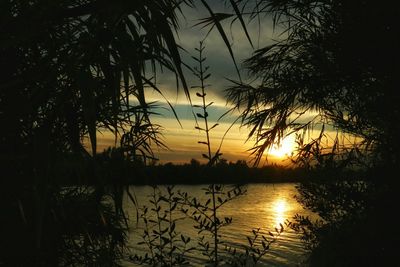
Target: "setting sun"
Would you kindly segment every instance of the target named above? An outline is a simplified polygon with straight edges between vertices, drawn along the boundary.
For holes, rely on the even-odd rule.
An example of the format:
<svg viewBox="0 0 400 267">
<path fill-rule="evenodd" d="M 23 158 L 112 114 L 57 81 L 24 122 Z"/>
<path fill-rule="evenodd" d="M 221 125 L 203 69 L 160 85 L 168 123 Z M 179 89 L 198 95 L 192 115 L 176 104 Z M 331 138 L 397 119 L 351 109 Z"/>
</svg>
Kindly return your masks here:
<svg viewBox="0 0 400 267">
<path fill-rule="evenodd" d="M 285 157 L 290 156 L 295 149 L 295 137 L 292 135 L 290 135 L 281 140 L 280 144 L 274 144 L 270 149 L 268 152 L 269 155 L 276 157 L 281 158 Z"/>
</svg>

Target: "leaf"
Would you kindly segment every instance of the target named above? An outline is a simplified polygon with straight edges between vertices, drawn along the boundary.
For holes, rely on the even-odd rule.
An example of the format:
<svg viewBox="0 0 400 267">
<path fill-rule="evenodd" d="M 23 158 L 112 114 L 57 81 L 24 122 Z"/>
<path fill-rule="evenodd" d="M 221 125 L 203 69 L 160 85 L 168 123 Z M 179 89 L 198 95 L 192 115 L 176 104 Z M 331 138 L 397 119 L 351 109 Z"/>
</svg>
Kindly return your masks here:
<svg viewBox="0 0 400 267">
<path fill-rule="evenodd" d="M 207 9 L 211 16 L 209 20 L 214 22 L 214 24 L 217 28 L 229 52 L 232 59 L 239 78 L 241 80 L 240 72 L 239 71 L 234 55 L 233 51 L 228 39 L 222 26 L 220 22 L 221 20 L 226 18 L 230 16 L 223 16 L 226 14 L 220 14 L 214 13 L 210 7 L 205 0 L 201 0 L 201 1 L 206 9 Z M 209 32 L 213 29 L 211 28 Z M 210 21 L 209 24 L 211 23 Z"/>
<path fill-rule="evenodd" d="M 213 129 L 214 128 L 220 124 L 217 123 L 213 125 L 209 130 Z"/>
<path fill-rule="evenodd" d="M 198 141 L 198 143 L 206 145 L 208 145 L 208 143 L 203 141 Z"/>
<path fill-rule="evenodd" d="M 174 36 L 172 32 L 169 24 L 164 21 L 160 21 L 157 26 L 160 27 L 160 30 L 163 34 L 164 39 L 169 51 L 170 51 L 170 56 L 175 65 L 176 71 L 182 83 L 184 90 L 185 94 L 189 101 L 191 101 L 189 91 L 182 68 L 182 63 L 179 51 Z M 162 16 L 161 14 L 158 16 Z"/>
<path fill-rule="evenodd" d="M 205 155 L 207 154 L 202 154 L 202 157 L 208 159 L 210 159 L 209 156 Z"/>
<path fill-rule="evenodd" d="M 247 236 L 247 239 L 250 246 L 254 245 L 253 244 L 253 242 L 251 238 Z"/>
<path fill-rule="evenodd" d="M 236 0 L 230 0 L 230 2 L 241 24 L 247 38 L 249 42 L 252 47 L 253 49 L 254 47 L 248 32 L 242 16 L 240 11 L 235 1 Z"/>
<path fill-rule="evenodd" d="M 171 211 L 174 211 L 176 208 L 178 204 L 176 201 L 172 206 L 171 209 Z"/>
<path fill-rule="evenodd" d="M 197 57 L 191 56 L 191 58 L 198 62 L 200 62 L 200 61 Z"/>
<path fill-rule="evenodd" d="M 21 217 L 25 225 L 27 225 L 27 221 L 25 215 L 24 209 L 21 201 L 19 200 L 18 199 L 19 212 L 20 210 Z"/>
<path fill-rule="evenodd" d="M 205 118 L 202 114 L 198 113 L 195 114 L 200 118 Z"/>
<path fill-rule="evenodd" d="M 164 95 L 160 89 L 150 80 L 144 77 L 141 78 L 148 84 L 157 92 L 162 96 L 167 103 L 174 115 L 174 116 L 181 127 L 181 128 L 183 127 L 177 114 L 175 109 L 170 102 Z"/>
<path fill-rule="evenodd" d="M 266 249 L 267 247 L 266 243 L 262 240 L 261 243 L 263 248 Z"/>
<path fill-rule="evenodd" d="M 93 78 L 88 71 L 82 70 L 81 74 L 78 78 L 80 83 L 80 90 L 82 97 L 82 107 L 86 124 L 87 125 L 90 139 L 92 150 L 93 155 L 96 155 L 97 140 L 96 137 L 96 119 L 95 102 L 94 104 L 95 98 L 93 84 Z"/>
</svg>

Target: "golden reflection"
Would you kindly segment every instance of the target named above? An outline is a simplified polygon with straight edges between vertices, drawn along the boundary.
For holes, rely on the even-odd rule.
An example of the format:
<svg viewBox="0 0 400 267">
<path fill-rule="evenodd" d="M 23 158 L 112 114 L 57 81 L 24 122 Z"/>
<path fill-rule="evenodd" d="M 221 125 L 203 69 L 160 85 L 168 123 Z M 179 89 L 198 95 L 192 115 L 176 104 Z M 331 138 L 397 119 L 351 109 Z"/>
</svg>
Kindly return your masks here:
<svg viewBox="0 0 400 267">
<path fill-rule="evenodd" d="M 288 209 L 288 205 L 285 199 L 277 199 L 273 204 L 274 218 L 275 224 L 274 226 L 278 228 L 280 227 L 280 223 L 281 224 L 283 225 L 287 217 L 286 213 Z"/>
</svg>

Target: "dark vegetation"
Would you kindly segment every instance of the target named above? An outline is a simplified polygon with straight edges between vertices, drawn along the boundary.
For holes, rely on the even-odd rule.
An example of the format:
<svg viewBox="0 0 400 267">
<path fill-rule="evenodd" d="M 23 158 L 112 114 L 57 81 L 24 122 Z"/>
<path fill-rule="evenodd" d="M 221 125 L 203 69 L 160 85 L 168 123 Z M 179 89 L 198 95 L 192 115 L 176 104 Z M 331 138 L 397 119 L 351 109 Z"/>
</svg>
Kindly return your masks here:
<svg viewBox="0 0 400 267">
<path fill-rule="evenodd" d="M 162 94 L 156 83 L 155 74 L 160 68 L 175 76 L 189 99 L 189 91 L 183 74 L 179 48 L 174 39 L 173 31 L 179 29 L 177 16 L 183 5 L 192 7 L 192 1 L 92 1 L 88 0 L 62 1 L 0 1 L 0 109 L 1 213 L 0 264 L 7 266 L 116 266 L 125 251 L 126 226 L 121 197 L 129 192 L 128 184 L 148 171 L 143 167 L 155 159 L 150 145 L 164 146 L 157 137 L 162 128 L 151 121 L 153 103 L 146 102 L 145 93 L 149 88 Z M 257 19 L 266 14 L 273 18 L 276 28 L 283 32 L 279 41 L 257 51 L 246 62 L 247 68 L 259 84 L 247 83 L 239 77 L 227 91 L 228 99 L 241 113 L 242 123 L 251 128 L 250 137 L 255 137 L 254 155 L 257 161 L 272 144 L 292 132 L 297 133 L 300 148 L 295 159 L 307 177 L 299 186 L 299 201 L 320 215 L 321 220 L 317 222 L 298 216 L 291 226 L 304 233 L 304 240 L 310 254 L 308 263 L 312 266 L 389 266 L 398 261 L 397 248 L 400 235 L 393 219 L 397 205 L 400 140 L 400 98 L 397 87 L 399 52 L 399 10 L 393 1 L 304 1 L 282 0 L 248 1 L 226 1 L 232 9 L 231 14 L 215 13 L 206 0 L 200 0 L 211 16 L 199 24 L 211 26 L 218 30 L 235 63 L 233 53 L 221 22 L 226 19 L 239 22 L 249 38 L 243 18 Z M 120 149 L 97 155 L 97 133 L 100 129 L 111 131 L 119 142 Z M 215 155 L 205 154 L 212 166 L 199 166 L 195 163 L 174 168 L 200 168 L 215 173 L 227 171 L 218 151 Z M 66 181 L 82 184 L 92 184 L 90 188 L 63 188 Z M 334 129 L 339 133 L 327 144 L 328 129 Z M 306 138 L 311 129 L 320 130 L 319 137 Z M 256 170 L 235 163 L 231 169 L 237 168 L 252 172 Z M 85 137 L 90 140 L 90 153 L 83 147 Z M 166 171 L 171 165 L 148 167 Z M 217 192 L 214 182 L 210 188 L 212 196 Z M 215 215 L 210 231 L 216 233 Z M 218 265 L 217 251 L 210 259 Z M 316 116 L 307 118 L 308 110 Z"/>
<path fill-rule="evenodd" d="M 245 161 L 229 162 L 223 159 L 213 166 L 204 163 L 200 163 L 198 160 L 192 159 L 190 163 L 180 164 L 167 163 L 163 164 L 145 165 L 134 164 L 130 161 L 119 158 L 110 158 L 111 149 L 103 153 L 98 155 L 98 163 L 102 170 L 105 184 L 112 184 L 115 179 L 119 179 L 123 184 L 138 185 L 177 184 L 207 184 L 211 183 L 228 184 L 265 183 L 300 182 L 305 176 L 305 169 L 276 165 L 268 165 L 261 167 L 257 167 L 249 166 Z M 68 170 L 65 170 L 64 174 L 59 176 L 59 183 L 65 185 L 94 185 L 93 179 L 88 174 L 85 179 L 78 179 L 76 176 L 68 174 Z M 82 168 L 86 168 L 86 173 L 90 173 L 91 166 L 89 165 Z M 114 156 L 120 154 L 114 151 Z"/>
<path fill-rule="evenodd" d="M 301 169 L 296 169 L 287 167 L 275 166 L 267 166 L 258 168 L 254 167 L 249 167 L 245 162 L 241 161 L 234 163 L 230 162 L 228 163 L 223 161 L 212 167 L 202 164 L 195 160 L 192 160 L 190 164 L 176 165 L 168 163 L 163 165 L 153 166 L 148 167 L 150 175 L 147 177 L 154 177 L 155 181 L 160 184 L 166 184 L 170 183 L 175 184 L 197 184 L 201 183 L 206 184 L 212 183 L 227 184 L 267 183 L 272 182 L 276 183 L 285 182 L 299 182 L 304 175 Z"/>
<path fill-rule="evenodd" d="M 313 266 L 389 266 L 398 261 L 396 243 L 400 236 L 398 227 L 390 227 L 394 217 L 393 209 L 398 201 L 399 181 L 397 177 L 399 172 L 400 118 L 400 97 L 398 93 L 397 77 L 400 29 L 396 19 L 400 14 L 391 1 L 376 2 L 370 1 L 309 1 L 261 1 L 255 13 L 266 11 L 273 17 L 277 29 L 282 29 L 283 35 L 281 40 L 256 51 L 246 62 L 250 74 L 260 82 L 256 84 L 249 84 L 239 81 L 228 92 L 229 98 L 242 112 L 242 121 L 252 129 L 252 134 L 257 140 L 254 149 L 254 154 L 258 160 L 273 142 L 292 132 L 297 133 L 300 149 L 295 161 L 309 170 L 308 177 L 299 187 L 300 193 L 299 200 L 303 205 L 319 214 L 322 220 L 315 222 L 299 216 L 294 227 L 305 232 L 304 238 L 310 251 L 309 264 Z M 321 135 L 306 139 L 310 129 L 319 130 Z M 316 116 L 306 116 L 308 111 L 314 111 Z M 347 171 L 360 170 L 356 174 Z M 337 134 L 327 131 L 332 128 Z"/>
<path fill-rule="evenodd" d="M 80 1 L 9 1 L 0 1 L 0 67 L 1 71 L 0 110 L 0 123 L 2 127 L 0 140 L 1 178 L 1 216 L 0 263 L 6 266 L 118 266 L 126 245 L 125 239 L 126 227 L 122 206 L 122 194 L 130 192 L 116 174 L 111 186 L 106 183 L 107 171 L 102 168 L 96 158 L 97 134 L 99 130 L 109 130 L 119 139 L 122 152 L 119 156 L 135 164 L 143 164 L 154 157 L 149 144 L 162 146 L 157 137 L 160 127 L 150 122 L 152 103 L 146 103 L 145 91 L 151 88 L 161 93 L 155 84 L 154 73 L 161 66 L 179 79 L 184 91 L 188 93 L 178 49 L 173 36 L 173 30 L 177 28 L 177 14 L 180 10 L 181 1 Z M 72 189 L 66 193 L 61 183 L 64 177 L 73 181 L 91 181 L 93 187 Z M 85 137 L 90 140 L 91 154 L 83 147 Z"/>
</svg>

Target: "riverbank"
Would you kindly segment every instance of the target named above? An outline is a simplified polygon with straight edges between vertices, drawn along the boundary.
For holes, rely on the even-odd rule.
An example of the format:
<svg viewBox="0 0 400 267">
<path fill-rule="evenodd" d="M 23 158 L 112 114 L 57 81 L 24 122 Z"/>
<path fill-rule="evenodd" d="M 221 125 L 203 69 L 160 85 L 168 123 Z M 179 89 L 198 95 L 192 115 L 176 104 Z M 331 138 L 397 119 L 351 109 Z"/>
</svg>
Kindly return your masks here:
<svg viewBox="0 0 400 267">
<path fill-rule="evenodd" d="M 247 165 L 245 161 L 229 162 L 224 161 L 220 162 L 214 166 L 209 166 L 194 160 L 186 164 L 174 164 L 170 163 L 162 164 L 155 164 L 147 166 L 126 161 L 118 161 L 108 158 L 98 158 L 95 163 L 88 162 L 83 168 L 88 169 L 87 174 L 83 179 L 77 179 L 77 177 L 67 176 L 61 178 L 65 185 L 93 184 L 99 180 L 95 178 L 100 175 L 104 184 L 115 184 L 144 185 L 167 184 L 184 184 L 188 185 L 203 184 L 237 184 L 260 183 L 276 183 L 299 182 L 305 177 L 306 171 L 300 168 L 294 168 L 276 165 L 271 165 L 260 167 L 252 167 Z M 67 169 L 61 173 L 68 173 Z M 68 165 L 63 167 L 68 169 Z"/>
</svg>

